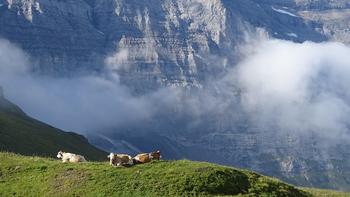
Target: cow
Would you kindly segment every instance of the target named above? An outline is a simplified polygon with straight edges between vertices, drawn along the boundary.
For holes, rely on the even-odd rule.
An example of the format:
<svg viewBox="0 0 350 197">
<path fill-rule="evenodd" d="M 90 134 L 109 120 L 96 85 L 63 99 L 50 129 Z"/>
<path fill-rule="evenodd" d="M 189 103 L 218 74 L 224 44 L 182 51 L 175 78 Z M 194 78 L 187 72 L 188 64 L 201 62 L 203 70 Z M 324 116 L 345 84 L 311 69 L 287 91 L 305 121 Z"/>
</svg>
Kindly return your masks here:
<svg viewBox="0 0 350 197">
<path fill-rule="evenodd" d="M 162 156 L 161 157 L 161 153 L 158 149 L 158 151 L 151 152 L 150 154 L 151 160 L 160 160 Z"/>
<path fill-rule="evenodd" d="M 86 160 L 84 156 L 79 155 L 71 153 L 66 153 L 62 151 L 59 151 L 57 155 L 57 158 L 62 159 L 62 162 L 65 163 L 69 162 L 72 163 L 86 162 Z"/>
<path fill-rule="evenodd" d="M 126 154 L 119 154 L 111 153 L 107 156 L 110 160 L 110 165 L 112 166 L 116 166 L 118 167 L 123 166 L 125 167 L 134 165 L 134 161 L 131 156 L 130 156 Z"/>
<path fill-rule="evenodd" d="M 161 159 L 161 155 L 159 150 L 154 152 L 148 153 L 142 153 L 135 156 L 134 159 L 137 164 L 142 164 L 150 162 L 153 160 L 159 160 Z"/>
</svg>

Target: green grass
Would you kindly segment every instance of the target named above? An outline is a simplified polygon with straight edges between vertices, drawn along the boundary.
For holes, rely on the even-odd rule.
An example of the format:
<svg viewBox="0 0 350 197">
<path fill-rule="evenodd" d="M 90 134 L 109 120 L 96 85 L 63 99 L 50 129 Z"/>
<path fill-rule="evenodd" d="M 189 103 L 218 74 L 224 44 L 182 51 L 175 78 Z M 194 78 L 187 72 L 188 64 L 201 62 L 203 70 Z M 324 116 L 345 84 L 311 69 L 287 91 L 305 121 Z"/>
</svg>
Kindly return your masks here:
<svg viewBox="0 0 350 197">
<path fill-rule="evenodd" d="M 6 151 L 18 153 L 31 156 L 36 155 L 52 157 L 56 156 L 57 152 L 61 149 L 64 151 L 78 153 L 84 155 L 90 160 L 101 160 L 106 157 L 106 153 L 89 144 L 86 138 L 77 134 L 60 130 L 29 117 L 17 106 L 4 99 L 0 99 L 0 151 Z"/>
<path fill-rule="evenodd" d="M 299 188 L 307 192 L 312 194 L 313 196 L 320 197 L 350 197 L 350 193 L 341 192 L 337 191 L 327 190 L 322 189 L 308 188 Z"/>
<path fill-rule="evenodd" d="M 341 192 L 337 191 L 321 189 L 311 188 L 300 188 L 300 189 L 305 191 L 313 195 L 313 196 L 322 197 L 350 197 L 350 193 Z"/>
<path fill-rule="evenodd" d="M 245 170 L 240 170 L 208 163 L 187 161 L 188 160 L 172 161 L 159 161 L 141 165 L 137 165 L 129 168 L 117 168 L 109 166 L 107 162 L 95 162 L 75 164 L 62 163 L 58 160 L 36 157 L 29 157 L 17 155 L 10 153 L 0 153 L 0 196 L 82 196 L 91 196 L 95 197 L 102 196 L 233 196 L 237 195 L 242 196 L 289 196 L 294 197 L 311 196 L 310 194 L 275 179 L 270 178 Z"/>
</svg>

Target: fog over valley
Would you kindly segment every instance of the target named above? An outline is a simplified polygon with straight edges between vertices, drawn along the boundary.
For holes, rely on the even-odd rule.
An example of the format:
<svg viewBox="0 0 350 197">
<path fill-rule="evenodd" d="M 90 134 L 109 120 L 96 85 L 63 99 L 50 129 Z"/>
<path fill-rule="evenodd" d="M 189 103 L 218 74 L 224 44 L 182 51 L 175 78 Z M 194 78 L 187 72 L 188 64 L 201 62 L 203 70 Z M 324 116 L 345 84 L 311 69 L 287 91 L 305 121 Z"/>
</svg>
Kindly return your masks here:
<svg viewBox="0 0 350 197">
<path fill-rule="evenodd" d="M 79 76 L 75 78 L 42 76 L 31 72 L 30 56 L 24 52 L 20 48 L 6 40 L 1 40 L 0 44 L 1 56 L 1 83 L 5 89 L 7 97 L 20 105 L 26 112 L 35 117 L 62 129 L 83 133 L 94 132 L 103 132 L 112 128 L 117 132 L 119 127 L 123 128 L 129 125 L 145 123 L 159 117 L 157 113 L 170 113 L 177 117 L 188 115 L 195 122 L 187 124 L 201 124 L 201 117 L 211 114 L 237 114 L 236 116 L 247 118 L 250 123 L 258 127 L 269 128 L 274 128 L 274 132 L 294 132 L 301 135 L 308 135 L 315 134 L 323 138 L 330 143 L 338 143 L 343 140 L 348 141 L 349 131 L 347 119 L 349 115 L 349 85 L 350 63 L 350 48 L 340 43 L 314 43 L 310 42 L 298 43 L 274 39 L 260 38 L 246 44 L 243 48 L 242 61 L 230 69 L 223 78 L 208 82 L 204 86 L 192 91 L 179 87 L 167 87 L 142 95 L 133 95 L 128 88 L 120 83 L 118 74 L 106 66 L 105 72 L 101 74 Z"/>
</svg>

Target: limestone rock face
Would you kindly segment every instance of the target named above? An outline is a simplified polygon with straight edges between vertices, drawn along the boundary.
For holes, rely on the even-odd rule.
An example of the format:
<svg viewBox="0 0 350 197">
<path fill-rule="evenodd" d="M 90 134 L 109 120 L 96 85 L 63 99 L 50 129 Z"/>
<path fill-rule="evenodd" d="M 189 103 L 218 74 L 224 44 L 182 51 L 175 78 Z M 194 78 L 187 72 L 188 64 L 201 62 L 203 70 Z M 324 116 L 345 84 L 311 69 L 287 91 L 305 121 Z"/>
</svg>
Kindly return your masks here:
<svg viewBox="0 0 350 197">
<path fill-rule="evenodd" d="M 114 69 L 121 77 L 122 82 L 137 90 L 151 90 L 163 85 L 170 86 L 198 87 L 208 78 L 218 75 L 226 70 L 227 66 L 233 65 L 236 60 L 233 52 L 236 45 L 243 42 L 248 33 L 255 34 L 256 28 L 264 28 L 274 37 L 302 42 L 306 40 L 321 41 L 326 39 L 326 35 L 321 32 L 316 31 L 313 24 L 306 24 L 303 18 L 276 12 L 270 4 L 256 2 L 252 0 L 240 0 L 236 1 L 224 0 L 153 0 L 149 1 L 119 0 L 88 1 L 80 0 L 0 0 L 0 36 L 18 44 L 32 56 L 35 63 L 33 69 L 38 72 L 55 76 L 79 74 L 83 72 L 99 72 L 107 66 Z M 214 61 L 217 65 L 213 66 Z"/>
<path fill-rule="evenodd" d="M 13 42 L 20 46 L 33 57 L 35 64 L 34 69 L 40 72 L 55 75 L 69 74 L 72 72 L 79 72 L 88 68 L 92 70 L 100 69 L 101 56 L 103 47 L 104 36 L 94 28 L 93 23 L 91 7 L 83 0 L 74 0 L 70 1 L 62 0 L 58 1 L 54 0 L 0 0 L 0 36 Z"/>
<path fill-rule="evenodd" d="M 333 1 L 323 0 L 288 0 L 284 1 L 270 0 L 263 0 L 259 2 L 269 6 L 273 6 L 280 9 L 276 10 L 284 14 L 289 13 L 293 13 L 297 16 L 305 20 L 305 22 L 312 26 L 316 31 L 325 36 L 329 40 L 342 42 L 348 44 L 350 43 L 349 25 L 350 9 L 350 2 L 346 0 L 337 0 Z"/>
</svg>

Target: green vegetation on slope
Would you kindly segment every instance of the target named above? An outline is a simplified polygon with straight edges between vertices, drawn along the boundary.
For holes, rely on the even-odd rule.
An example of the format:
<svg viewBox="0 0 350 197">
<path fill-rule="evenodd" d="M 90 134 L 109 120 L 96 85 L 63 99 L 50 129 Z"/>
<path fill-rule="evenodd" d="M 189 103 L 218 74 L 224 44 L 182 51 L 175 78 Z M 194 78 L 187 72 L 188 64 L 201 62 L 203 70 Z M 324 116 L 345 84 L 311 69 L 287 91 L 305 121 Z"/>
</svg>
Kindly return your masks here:
<svg viewBox="0 0 350 197">
<path fill-rule="evenodd" d="M 308 192 L 309 194 L 310 192 L 313 196 L 320 197 L 350 197 L 350 193 L 346 193 L 337 191 L 321 189 L 307 188 L 299 188 L 301 189 Z"/>
<path fill-rule="evenodd" d="M 61 148 L 64 151 L 77 153 L 86 156 L 87 159 L 94 160 L 101 160 L 106 158 L 106 153 L 89 144 L 86 138 L 80 135 L 73 133 L 65 132 L 55 128 L 29 117 L 18 107 L 5 99 L 0 97 L 0 151 L 8 151 L 18 153 L 25 155 L 34 155 L 54 157 Z"/>
<path fill-rule="evenodd" d="M 10 153 L 0 153 L 0 196 L 102 196 L 188 196 L 192 195 L 199 196 L 220 196 L 225 195 L 232 196 L 236 195 L 251 196 L 289 196 L 294 197 L 311 196 L 306 192 L 302 191 L 294 187 L 276 180 L 249 171 L 236 169 L 207 163 L 186 161 L 187 160 L 175 161 L 159 161 L 141 165 L 137 165 L 129 168 L 117 168 L 109 166 L 107 162 L 95 162 L 75 164 L 62 163 L 58 160 L 48 159 L 36 157 L 28 157 L 17 155 Z"/>
</svg>

